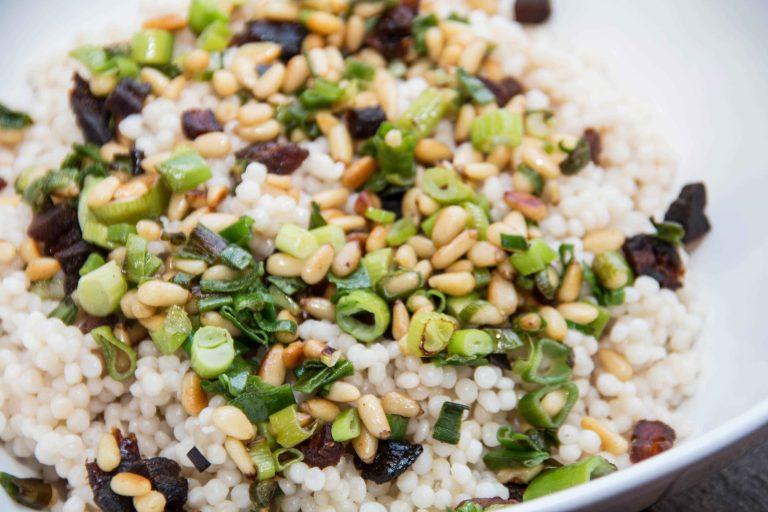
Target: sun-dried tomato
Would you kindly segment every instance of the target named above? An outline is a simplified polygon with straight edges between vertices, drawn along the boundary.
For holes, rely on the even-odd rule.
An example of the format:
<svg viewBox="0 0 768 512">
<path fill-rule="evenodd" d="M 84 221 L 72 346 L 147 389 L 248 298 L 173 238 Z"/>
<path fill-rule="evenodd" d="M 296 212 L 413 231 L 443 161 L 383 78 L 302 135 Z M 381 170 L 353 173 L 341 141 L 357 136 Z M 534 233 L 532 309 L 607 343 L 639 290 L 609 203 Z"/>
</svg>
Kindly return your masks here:
<svg viewBox="0 0 768 512">
<path fill-rule="evenodd" d="M 515 20 L 521 23 L 539 24 L 547 21 L 551 14 L 551 5 L 549 0 L 516 0 L 514 6 L 515 16 Z"/>
<path fill-rule="evenodd" d="M 309 155 L 308 151 L 293 143 L 285 143 L 270 141 L 271 142 L 254 143 L 240 150 L 236 154 L 237 158 L 251 162 L 256 161 L 265 165 L 270 173 L 282 175 L 292 174 L 302 163 Z"/>
<path fill-rule="evenodd" d="M 676 248 L 671 244 L 652 235 L 640 234 L 627 239 L 623 246 L 623 251 L 629 264 L 636 275 L 647 275 L 658 281 L 661 286 L 673 290 L 681 287 L 684 270 L 682 261 Z"/>
<path fill-rule="evenodd" d="M 592 128 L 587 128 L 584 132 L 583 136 L 586 140 L 589 146 L 590 150 L 590 158 L 594 164 L 599 165 L 599 158 L 602 148 L 601 138 L 600 133 Z"/>
<path fill-rule="evenodd" d="M 404 441 L 385 440 L 380 442 L 374 460 L 369 464 L 362 461 L 359 457 L 355 456 L 354 461 L 355 467 L 360 470 L 363 478 L 381 484 L 395 479 L 409 468 L 421 454 L 423 450 L 422 446 L 418 444 L 414 444 Z"/>
<path fill-rule="evenodd" d="M 496 99 L 497 105 L 502 106 L 506 105 L 514 96 L 523 93 L 524 89 L 522 85 L 518 80 L 511 76 L 506 76 L 497 81 L 481 76 L 477 76 L 494 95 Z"/>
<path fill-rule="evenodd" d="M 340 460 L 344 452 L 344 445 L 333 440 L 330 423 L 325 423 L 306 441 L 299 446 L 300 449 L 304 455 L 304 462 L 310 466 L 315 467 L 323 468 L 336 465 Z"/>
<path fill-rule="evenodd" d="M 113 138 L 113 132 L 110 126 L 110 113 L 105 104 L 105 100 L 97 97 L 91 93 L 89 82 L 76 73 L 74 77 L 74 86 L 70 93 L 70 105 L 86 141 L 101 146 Z"/>
<path fill-rule="evenodd" d="M 676 222 L 682 225 L 685 231 L 683 241 L 686 245 L 702 238 L 711 228 L 710 222 L 704 212 L 707 202 L 706 186 L 702 182 L 686 184 L 681 190 L 678 197 L 670 205 L 663 220 Z"/>
<path fill-rule="evenodd" d="M 214 112 L 210 109 L 191 109 L 183 112 L 181 120 L 183 132 L 187 138 L 192 140 L 206 133 L 222 131 L 223 128 L 216 118 Z"/>
<path fill-rule="evenodd" d="M 640 420 L 634 426 L 631 438 L 630 451 L 630 459 L 634 464 L 658 454 L 671 448 L 676 440 L 676 433 L 669 425 L 657 420 Z"/>
<path fill-rule="evenodd" d="M 407 54 L 413 43 L 412 32 L 412 23 L 418 11 L 418 6 L 412 6 L 402 3 L 385 11 L 379 18 L 371 31 L 367 35 L 365 40 L 366 44 L 376 49 L 385 57 L 389 59 L 402 58 Z"/>
<path fill-rule="evenodd" d="M 379 106 L 348 110 L 346 117 L 346 121 L 350 134 L 357 139 L 365 139 L 373 136 L 377 131 L 382 123 L 386 120 L 386 116 L 383 110 Z"/>
<path fill-rule="evenodd" d="M 242 32 L 234 36 L 231 42 L 231 46 L 240 46 L 252 42 L 273 42 L 278 44 L 281 48 L 280 60 L 286 61 L 302 52 L 302 43 L 308 32 L 304 26 L 298 23 L 292 22 L 281 22 L 262 20 L 248 22 L 246 26 Z"/>
<path fill-rule="evenodd" d="M 142 111 L 145 101 L 151 90 L 149 84 L 133 80 L 129 78 L 122 79 L 112 92 L 107 97 L 105 103 L 106 107 L 113 117 L 115 125 L 118 125 L 124 118 Z"/>
</svg>

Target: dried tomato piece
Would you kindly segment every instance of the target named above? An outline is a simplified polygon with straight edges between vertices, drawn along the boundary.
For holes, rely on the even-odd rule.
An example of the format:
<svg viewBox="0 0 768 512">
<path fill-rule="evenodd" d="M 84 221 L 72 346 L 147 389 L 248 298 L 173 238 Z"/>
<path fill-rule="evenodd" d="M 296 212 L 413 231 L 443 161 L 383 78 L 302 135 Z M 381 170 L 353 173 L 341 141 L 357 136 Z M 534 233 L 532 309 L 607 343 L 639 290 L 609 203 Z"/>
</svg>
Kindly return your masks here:
<svg viewBox="0 0 768 512">
<path fill-rule="evenodd" d="M 371 137 L 376 133 L 380 126 L 386 119 L 386 115 L 380 107 L 376 106 L 359 109 L 354 109 L 347 112 L 346 119 L 346 123 L 353 138 L 360 139 L 365 139 Z"/>
<path fill-rule="evenodd" d="M 299 446 L 300 449 L 304 455 L 304 462 L 310 466 L 314 467 L 323 468 L 336 465 L 340 460 L 345 450 L 342 444 L 333 440 L 330 423 L 325 423 L 321 428 L 317 429 L 315 433 L 306 441 Z"/>
<path fill-rule="evenodd" d="M 652 235 L 640 234 L 627 239 L 623 246 L 623 251 L 629 264 L 632 268 L 636 275 L 647 275 L 658 281 L 661 286 L 673 290 L 682 286 L 682 279 L 684 272 L 682 261 L 675 247 L 671 244 Z"/>
<path fill-rule="evenodd" d="M 663 220 L 676 222 L 682 225 L 685 231 L 683 242 L 687 244 L 694 242 L 698 240 L 711 230 L 710 222 L 704 212 L 707 202 L 706 186 L 701 182 L 686 184 L 681 190 L 678 197 L 670 205 Z"/>
<path fill-rule="evenodd" d="M 590 156 L 593 163 L 599 166 L 599 157 L 602 147 L 601 138 L 600 133 L 592 128 L 587 128 L 584 132 L 583 136 L 586 140 L 589 146 L 590 150 Z"/>
<path fill-rule="evenodd" d="M 216 118 L 214 112 L 210 109 L 192 109 L 184 111 L 181 119 L 183 132 L 187 138 L 192 140 L 201 135 L 212 132 L 221 131 L 223 128 Z"/>
<path fill-rule="evenodd" d="M 481 76 L 477 76 L 494 95 L 498 106 L 504 106 L 515 96 L 523 93 L 524 89 L 521 83 L 512 76 L 506 76 L 499 81 L 495 81 L 489 78 Z"/>
<path fill-rule="evenodd" d="M 676 433 L 669 425 L 657 420 L 640 420 L 634 426 L 631 438 L 630 451 L 630 458 L 631 462 L 636 463 L 658 454 L 671 448 L 676 440 Z"/>
<path fill-rule="evenodd" d="M 418 11 L 418 6 L 399 4 L 384 12 L 379 18 L 371 31 L 366 37 L 365 43 L 379 51 L 385 57 L 389 59 L 402 58 L 407 54 L 413 43 L 412 34 L 412 23 Z"/>
<path fill-rule="evenodd" d="M 76 289 L 80 276 L 79 271 L 82 266 L 90 254 L 96 252 L 102 251 L 96 246 L 78 238 L 78 240 L 66 248 L 56 252 L 53 255 L 59 262 L 65 275 L 65 291 L 70 294 Z"/>
<path fill-rule="evenodd" d="M 380 484 L 390 481 L 398 477 L 410 467 L 423 452 L 423 447 L 418 444 L 414 444 L 404 441 L 385 440 L 380 442 L 374 460 L 369 464 L 362 461 L 359 457 L 355 456 L 354 461 L 355 467 L 360 470 L 363 478 L 374 482 Z"/>
<path fill-rule="evenodd" d="M 250 42 L 273 42 L 279 44 L 281 48 L 280 60 L 285 61 L 302 52 L 302 43 L 308 32 L 304 26 L 298 23 L 292 22 L 281 22 L 261 20 L 248 22 L 246 26 L 242 32 L 234 36 L 231 42 L 231 46 L 240 46 Z"/>
<path fill-rule="evenodd" d="M 527 487 L 527 484 L 522 484 L 513 482 L 509 482 L 504 485 L 509 489 L 509 499 L 513 499 L 518 502 L 522 502 L 524 493 Z"/>
<path fill-rule="evenodd" d="M 53 247 L 69 232 L 75 229 L 79 231 L 79 227 L 76 209 L 69 203 L 64 202 L 56 205 L 52 205 L 48 208 L 35 214 L 27 230 L 28 235 L 35 240 L 46 244 L 45 250 L 47 254 L 52 255 L 56 249 L 62 249 L 65 247 Z"/>
<path fill-rule="evenodd" d="M 236 154 L 237 158 L 251 162 L 256 161 L 265 165 L 270 173 L 281 175 L 292 174 L 302 163 L 309 155 L 308 151 L 293 143 L 284 143 L 272 141 L 261 143 L 254 143 L 240 150 Z"/>
<path fill-rule="evenodd" d="M 0 191 L 4 190 L 7 186 L 7 182 L 5 179 L 1 178 L 0 179 Z"/>
<path fill-rule="evenodd" d="M 353 205 L 354 212 L 361 216 L 364 216 L 368 208 L 381 208 L 381 200 L 376 193 L 366 190 L 362 190 L 359 194 Z"/>
<path fill-rule="evenodd" d="M 539 24 L 547 21 L 551 14 L 551 5 L 549 0 L 516 0 L 514 6 L 515 16 L 515 20 L 521 23 Z"/>
<path fill-rule="evenodd" d="M 70 105 L 76 118 L 77 123 L 86 141 L 99 145 L 103 145 L 113 137 L 113 132 L 110 126 L 110 113 L 105 104 L 105 100 L 98 98 L 92 94 L 88 82 L 76 73 L 74 77 L 74 86 L 70 93 Z"/>
<path fill-rule="evenodd" d="M 119 82 L 115 89 L 106 98 L 105 105 L 114 118 L 115 125 L 118 125 L 124 118 L 142 111 L 145 101 L 151 90 L 150 85 L 145 83 L 136 81 L 129 78 L 125 78 Z"/>
</svg>

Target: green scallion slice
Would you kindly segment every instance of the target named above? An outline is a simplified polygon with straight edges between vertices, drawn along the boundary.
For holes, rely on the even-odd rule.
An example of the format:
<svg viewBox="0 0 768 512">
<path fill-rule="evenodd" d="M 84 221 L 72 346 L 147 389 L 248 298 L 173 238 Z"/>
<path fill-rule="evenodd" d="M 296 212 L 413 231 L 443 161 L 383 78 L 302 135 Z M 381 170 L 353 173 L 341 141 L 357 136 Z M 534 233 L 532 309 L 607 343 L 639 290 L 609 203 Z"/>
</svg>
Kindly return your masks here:
<svg viewBox="0 0 768 512">
<path fill-rule="evenodd" d="M 234 342 L 229 332 L 221 327 L 205 326 L 196 331 L 192 339 L 190 352 L 192 369 L 201 377 L 208 379 L 216 377 L 227 370 L 234 360 L 235 354 Z"/>
<path fill-rule="evenodd" d="M 442 406 L 440 413 L 434 427 L 432 437 L 436 440 L 450 444 L 458 444 L 460 437 L 460 432 L 462 416 L 465 411 L 469 410 L 469 407 L 463 404 L 445 401 Z"/>
<path fill-rule="evenodd" d="M 389 325 L 391 316 L 387 303 L 375 293 L 364 290 L 354 290 L 340 298 L 336 306 L 336 322 L 342 330 L 363 342 L 371 342 L 383 335 Z"/>
<path fill-rule="evenodd" d="M 447 315 L 441 313 L 421 311 L 417 311 L 411 320 L 407 337 L 407 346 L 410 354 L 420 357 L 426 357 L 434 355 L 446 348 L 454 332 L 458 327 L 458 322 L 453 318 Z"/>
<path fill-rule="evenodd" d="M 391 440 L 398 441 L 404 440 L 409 422 L 409 418 L 394 414 L 385 414 L 391 431 L 389 439 Z"/>
<path fill-rule="evenodd" d="M 89 314 L 101 317 L 107 316 L 118 309 L 121 297 L 128 291 L 128 285 L 119 267 L 114 260 L 81 277 L 76 290 L 77 299 L 81 307 Z"/>
<path fill-rule="evenodd" d="M 136 368 L 137 360 L 137 354 L 131 347 L 118 340 L 113 333 L 110 327 L 106 326 L 101 326 L 91 331 L 92 338 L 101 346 L 108 373 L 114 380 L 122 382 L 133 376 Z"/>
<path fill-rule="evenodd" d="M 340 413 L 333 422 L 332 427 L 332 438 L 338 442 L 342 442 L 354 439 L 360 435 L 361 431 L 361 423 L 356 408 L 349 408 Z"/>
<path fill-rule="evenodd" d="M 147 65 L 158 66 L 170 63 L 173 56 L 174 36 L 170 31 L 157 29 L 144 29 L 134 35 L 131 45 L 131 56 L 132 60 L 141 65 Z"/>
<path fill-rule="evenodd" d="M 496 109 L 481 115 L 474 119 L 471 125 L 470 136 L 473 147 L 479 151 L 487 154 L 498 146 L 507 146 L 511 148 L 517 147 L 522 142 L 523 128 L 522 118 L 519 113 L 504 109 Z"/>
<path fill-rule="evenodd" d="M 274 477 L 276 473 L 276 465 L 274 457 L 270 449 L 267 439 L 260 438 L 249 444 L 249 455 L 257 470 L 258 480 L 262 481 L 270 479 Z"/>
<path fill-rule="evenodd" d="M 158 330 L 150 331 L 150 335 L 153 342 L 160 352 L 167 355 L 172 354 L 187 340 L 192 331 L 192 324 L 186 311 L 179 306 L 173 305 L 167 311 L 162 327 Z"/>
<path fill-rule="evenodd" d="M 315 252 L 319 246 L 315 238 L 309 231 L 294 224 L 285 224 L 281 226 L 275 239 L 275 246 L 280 251 L 300 259 L 305 259 Z"/>
<path fill-rule="evenodd" d="M 212 171 L 203 158 L 194 150 L 190 148 L 181 148 L 176 150 L 170 158 L 160 163 L 157 167 L 159 172 L 163 177 L 168 186 L 175 192 L 182 192 L 190 190 L 205 182 L 212 177 Z"/>
<path fill-rule="evenodd" d="M 317 425 L 316 421 L 310 428 L 305 428 L 300 425 L 298 414 L 298 409 L 296 405 L 291 405 L 269 416 L 270 428 L 277 441 L 282 447 L 289 448 L 297 445 L 310 437 L 313 433 Z"/>
<path fill-rule="evenodd" d="M 455 331 L 451 337 L 450 341 L 447 348 L 448 353 L 468 357 L 481 357 L 490 354 L 495 350 L 496 346 L 490 334 L 485 331 L 478 329 L 464 329 Z"/>
<path fill-rule="evenodd" d="M 390 224 L 394 222 L 397 215 L 393 212 L 372 207 L 368 207 L 365 212 L 365 217 L 374 222 L 381 224 Z"/>
</svg>

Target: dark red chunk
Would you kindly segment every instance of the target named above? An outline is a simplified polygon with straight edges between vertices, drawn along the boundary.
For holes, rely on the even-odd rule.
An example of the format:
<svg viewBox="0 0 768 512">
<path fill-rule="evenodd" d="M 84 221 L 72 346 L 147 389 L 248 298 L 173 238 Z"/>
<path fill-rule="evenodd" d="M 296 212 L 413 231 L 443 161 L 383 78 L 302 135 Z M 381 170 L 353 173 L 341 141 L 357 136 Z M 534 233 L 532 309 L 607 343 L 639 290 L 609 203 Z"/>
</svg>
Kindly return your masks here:
<svg viewBox="0 0 768 512">
<path fill-rule="evenodd" d="M 630 462 L 637 463 L 658 454 L 671 448 L 676 440 L 676 433 L 671 427 L 661 421 L 653 420 L 640 420 L 634 426 L 631 438 L 630 451 Z"/>
<path fill-rule="evenodd" d="M 422 446 L 418 444 L 414 444 L 404 441 L 385 440 L 380 442 L 374 460 L 369 464 L 364 462 L 355 454 L 354 461 L 355 467 L 360 470 L 363 478 L 374 482 L 380 484 L 390 481 L 398 477 L 410 467 L 423 452 Z"/>
<path fill-rule="evenodd" d="M 79 231 L 79 226 L 77 216 L 77 212 L 73 206 L 66 202 L 52 205 L 48 208 L 35 214 L 28 228 L 27 233 L 30 237 L 39 242 L 49 245 L 55 244 L 70 231 L 76 227 Z M 46 247 L 46 253 L 52 255 L 54 251 L 48 251 L 48 247 Z"/>
<path fill-rule="evenodd" d="M 402 58 L 407 54 L 413 43 L 412 32 L 412 23 L 418 12 L 418 5 L 414 6 L 406 5 L 401 3 L 384 12 L 379 18 L 373 28 L 365 38 L 365 43 L 379 51 L 385 57 L 389 59 Z"/>
<path fill-rule="evenodd" d="M 704 212 L 707 202 L 706 188 L 704 183 L 698 182 L 685 185 L 682 189 L 677 199 L 671 203 L 665 215 L 664 220 L 677 222 L 682 225 L 685 231 L 683 242 L 687 244 L 697 241 L 710 231 L 711 227 L 710 223 Z"/>
<path fill-rule="evenodd" d="M 184 133 L 187 138 L 192 140 L 201 135 L 212 132 L 222 131 L 223 128 L 216 118 L 214 112 L 210 109 L 191 109 L 182 113 L 182 128 Z"/>
<path fill-rule="evenodd" d="M 99 316 L 95 316 L 88 314 L 81 310 L 77 318 L 75 324 L 82 333 L 86 334 L 99 327 L 104 326 L 114 327 L 117 323 L 117 315 L 110 315 L 105 317 Z"/>
<path fill-rule="evenodd" d="M 0 179 L 0 191 L 4 190 L 7 186 L 7 182 L 5 179 L 1 178 Z"/>
<path fill-rule="evenodd" d="M 65 275 L 65 289 L 67 293 L 73 292 L 76 288 L 80 278 L 79 271 L 82 266 L 90 254 L 96 252 L 102 252 L 98 247 L 79 238 L 75 243 L 66 248 L 56 252 L 53 255 L 59 262 Z"/>
<path fill-rule="evenodd" d="M 386 119 L 386 115 L 380 107 L 376 106 L 359 109 L 354 109 L 347 112 L 346 121 L 349 131 L 353 138 L 360 139 L 365 139 L 371 137 L 375 134 L 379 127 Z"/>
<path fill-rule="evenodd" d="M 342 444 L 333 440 L 330 423 L 325 423 L 305 442 L 298 446 L 304 455 L 304 462 L 310 466 L 314 467 L 323 468 L 337 465 L 341 458 L 345 450 Z"/>
<path fill-rule="evenodd" d="M 527 487 L 527 484 L 522 484 L 513 482 L 509 482 L 504 485 L 509 489 L 509 499 L 513 499 L 518 502 L 522 502 L 524 493 Z"/>
<path fill-rule="evenodd" d="M 76 118 L 77 123 L 81 130 L 86 141 L 101 146 L 113 138 L 113 131 L 110 125 L 110 113 L 105 104 L 105 100 L 98 98 L 91 93 L 89 83 L 77 73 L 74 76 L 74 86 L 70 93 L 70 105 Z"/>
<path fill-rule="evenodd" d="M 627 239 L 623 246 L 623 251 L 628 262 L 636 275 L 646 275 L 654 278 L 663 287 L 673 289 L 681 288 L 684 271 L 682 262 L 677 250 L 673 245 L 652 235 L 640 234 Z"/>
<path fill-rule="evenodd" d="M 273 42 L 279 44 L 281 48 L 280 60 L 286 61 L 301 52 L 302 48 L 302 43 L 308 32 L 304 26 L 298 23 L 292 22 L 280 22 L 261 20 L 248 22 L 246 26 L 242 32 L 234 36 L 231 42 L 231 46 L 240 46 L 252 42 Z"/>
<path fill-rule="evenodd" d="M 479 78 L 494 95 L 496 99 L 497 105 L 502 106 L 506 105 L 514 96 L 523 93 L 524 90 L 522 84 L 512 76 L 507 76 L 498 81 L 495 81 L 479 75 Z"/>
<path fill-rule="evenodd" d="M 265 165 L 270 173 L 281 175 L 285 175 L 292 174 L 308 156 L 308 151 L 293 143 L 284 143 L 272 141 L 261 143 L 254 143 L 240 150 L 236 154 L 237 158 L 251 162 L 256 161 Z"/>
<path fill-rule="evenodd" d="M 142 111 L 145 101 L 151 90 L 150 85 L 145 83 L 136 81 L 129 78 L 125 78 L 119 82 L 115 89 L 107 96 L 105 104 L 107 108 L 114 118 L 115 125 L 118 125 L 124 118 Z"/>
<path fill-rule="evenodd" d="M 549 0 L 516 0 L 514 6 L 515 16 L 515 20 L 521 23 L 539 24 L 547 21 L 551 14 L 551 5 Z"/>
<path fill-rule="evenodd" d="M 590 150 L 590 155 L 591 159 L 594 164 L 599 165 L 599 158 L 602 147 L 600 133 L 595 130 L 591 128 L 587 128 L 584 132 L 583 136 L 586 140 L 589 146 Z"/>
</svg>

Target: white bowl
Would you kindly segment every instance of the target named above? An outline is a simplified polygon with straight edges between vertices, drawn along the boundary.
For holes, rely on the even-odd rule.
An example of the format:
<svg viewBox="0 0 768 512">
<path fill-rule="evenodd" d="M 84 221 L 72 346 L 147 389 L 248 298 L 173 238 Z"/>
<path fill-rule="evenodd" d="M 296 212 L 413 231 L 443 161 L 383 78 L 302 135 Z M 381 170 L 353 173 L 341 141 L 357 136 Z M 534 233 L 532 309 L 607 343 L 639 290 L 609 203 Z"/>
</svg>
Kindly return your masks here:
<svg viewBox="0 0 768 512">
<path fill-rule="evenodd" d="M 735 0 L 724 2 L 648 0 L 641 2 L 598 0 L 574 2 L 556 1 L 552 24 L 559 39 L 575 49 L 593 52 L 603 61 L 621 89 L 647 102 L 656 112 L 655 127 L 671 141 L 680 158 L 679 182 L 705 179 L 709 194 L 708 214 L 715 228 L 693 254 L 689 281 L 700 284 L 711 308 L 705 333 L 698 346 L 705 368 L 697 395 L 684 407 L 699 429 L 696 434 L 664 454 L 586 485 L 512 508 L 515 512 L 595 510 L 636 511 L 716 470 L 764 437 L 763 427 L 768 423 L 768 333 L 764 325 L 768 279 L 768 227 L 768 150 L 768 102 L 765 97 L 768 83 L 768 2 Z M 3 49 L 0 98 L 10 101 L 25 95 L 22 79 L 30 63 L 45 56 L 53 48 L 66 48 L 73 35 L 90 26 L 135 18 L 137 0 L 38 0 L 31 2 L 0 0 L 0 45 Z M 24 469 L 0 450 L 0 469 L 27 474 Z M 21 511 L 0 492 L 0 510 Z"/>
</svg>

